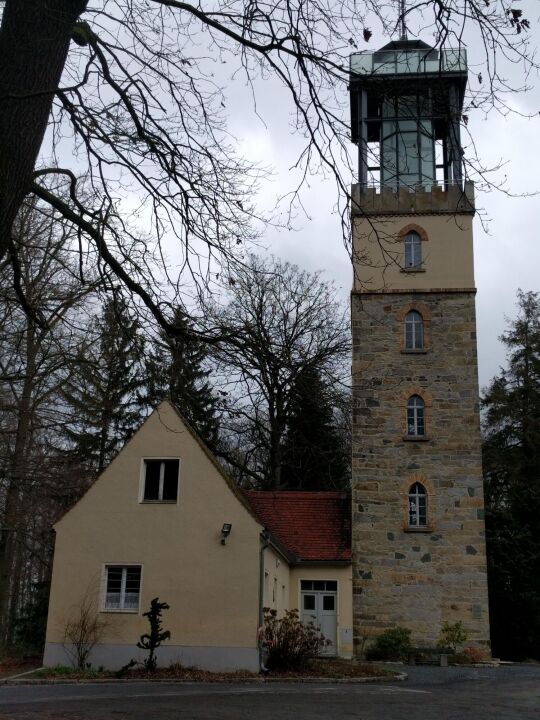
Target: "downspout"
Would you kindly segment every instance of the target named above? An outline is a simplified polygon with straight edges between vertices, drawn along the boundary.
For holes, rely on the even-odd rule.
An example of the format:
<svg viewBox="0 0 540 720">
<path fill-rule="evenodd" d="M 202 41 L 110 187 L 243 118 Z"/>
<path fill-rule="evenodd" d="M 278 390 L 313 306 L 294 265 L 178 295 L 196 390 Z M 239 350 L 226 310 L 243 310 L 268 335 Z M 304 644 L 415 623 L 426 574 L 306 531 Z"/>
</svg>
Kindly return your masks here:
<svg viewBox="0 0 540 720">
<path fill-rule="evenodd" d="M 258 620 L 258 627 L 257 634 L 259 657 L 259 667 L 262 672 L 263 671 L 264 665 L 263 650 L 262 635 L 262 630 L 264 622 L 264 613 L 263 609 L 264 603 L 264 557 L 266 548 L 269 546 L 270 538 L 270 533 L 265 526 L 260 536 L 261 541 L 259 557 L 259 597 Z"/>
</svg>

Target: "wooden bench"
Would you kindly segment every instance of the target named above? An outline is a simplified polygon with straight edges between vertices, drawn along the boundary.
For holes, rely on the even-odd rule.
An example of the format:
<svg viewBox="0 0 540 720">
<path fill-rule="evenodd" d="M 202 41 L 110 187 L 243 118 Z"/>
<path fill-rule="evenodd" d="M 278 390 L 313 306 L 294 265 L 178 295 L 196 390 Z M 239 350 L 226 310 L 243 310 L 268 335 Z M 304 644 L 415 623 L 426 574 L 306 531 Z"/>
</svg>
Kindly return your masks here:
<svg viewBox="0 0 540 720">
<path fill-rule="evenodd" d="M 420 661 L 421 664 L 437 664 L 442 667 L 448 667 L 448 656 L 454 654 L 451 648 L 416 647 L 415 647 L 410 649 L 408 656 L 408 665 L 416 665 Z"/>
</svg>

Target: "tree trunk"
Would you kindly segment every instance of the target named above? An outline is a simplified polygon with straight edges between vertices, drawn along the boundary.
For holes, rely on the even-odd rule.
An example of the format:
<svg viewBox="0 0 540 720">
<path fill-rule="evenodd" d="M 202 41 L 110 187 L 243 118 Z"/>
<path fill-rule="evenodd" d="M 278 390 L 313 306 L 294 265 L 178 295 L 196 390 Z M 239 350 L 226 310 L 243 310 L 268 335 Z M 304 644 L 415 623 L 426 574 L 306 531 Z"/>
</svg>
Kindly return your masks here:
<svg viewBox="0 0 540 720">
<path fill-rule="evenodd" d="M 12 225 L 23 198 L 28 193 L 38 155 L 47 126 L 54 97 L 65 65 L 73 27 L 79 16 L 86 8 L 88 0 L 6 0 L 0 30 L 0 259 L 6 254 L 10 242 Z"/>
<path fill-rule="evenodd" d="M 29 320 L 26 335 L 26 358 L 25 377 L 17 410 L 18 421 L 12 460 L 10 464 L 10 476 L 7 487 L 4 517 L 0 531 L 0 645 L 9 646 L 12 639 L 12 628 L 9 621 L 10 609 L 18 599 L 13 597 L 14 581 L 19 582 L 15 571 L 17 535 L 24 523 L 20 516 L 24 509 L 22 495 L 27 478 L 27 458 L 31 429 L 31 417 L 32 395 L 34 388 L 36 368 L 37 346 L 35 340 L 35 327 L 33 321 Z"/>
<path fill-rule="evenodd" d="M 269 459 L 269 466 L 268 479 L 269 489 L 278 490 L 281 488 L 281 481 L 283 456 L 283 439 L 285 428 L 284 423 L 278 418 L 270 418 L 270 436 Z"/>
</svg>

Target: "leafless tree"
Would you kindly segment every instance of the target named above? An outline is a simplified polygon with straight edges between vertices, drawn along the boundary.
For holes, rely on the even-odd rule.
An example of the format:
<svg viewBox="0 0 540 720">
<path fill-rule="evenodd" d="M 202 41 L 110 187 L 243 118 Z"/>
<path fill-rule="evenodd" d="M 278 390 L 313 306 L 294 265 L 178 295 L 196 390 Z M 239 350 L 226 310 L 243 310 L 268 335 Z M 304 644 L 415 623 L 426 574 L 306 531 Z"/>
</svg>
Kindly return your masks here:
<svg viewBox="0 0 540 720">
<path fill-rule="evenodd" d="M 320 274 L 301 271 L 298 267 L 279 260 L 266 260 L 251 254 L 244 267 L 230 278 L 230 301 L 225 309 L 213 309 L 215 325 L 221 327 L 225 338 L 214 351 L 217 361 L 216 375 L 221 378 L 221 393 L 224 400 L 225 412 L 222 418 L 222 429 L 227 445 L 222 455 L 242 476 L 262 487 L 280 488 L 283 438 L 287 427 L 296 378 L 307 369 L 314 368 L 336 383 L 349 372 L 350 333 L 347 312 L 339 302 L 333 285 L 322 280 Z"/>
<path fill-rule="evenodd" d="M 215 262 L 234 262 L 237 249 L 256 236 L 261 219 L 252 200 L 262 171 L 237 155 L 227 120 L 227 85 L 241 81 L 253 89 L 256 106 L 258 80 L 283 85 L 290 96 L 297 130 L 306 139 L 302 152 L 290 162 L 300 173 L 300 186 L 311 173 L 319 171 L 335 176 L 343 201 L 341 209 L 345 235 L 348 227 L 348 192 L 351 176 L 345 90 L 348 79 L 348 52 L 369 42 L 374 27 L 390 35 L 399 23 L 400 4 L 392 0 L 274 0 L 217 0 L 211 3 L 154 0 L 3 0 L 0 50 L 0 257 L 9 257 L 16 285 L 20 283 L 20 264 L 12 230 L 20 204 L 32 192 L 79 229 L 82 251 L 92 254 L 94 268 L 115 276 L 139 297 L 162 326 L 174 333 L 168 305 L 189 276 L 204 287 Z M 484 84 L 470 99 L 475 107 L 506 109 L 504 94 L 509 89 L 502 66 L 505 60 L 522 63 L 525 77 L 534 66 L 534 55 L 527 43 L 528 20 L 507 0 L 408 0 L 405 13 L 410 25 L 421 26 L 437 46 L 447 43 L 462 44 L 469 35 L 484 46 Z M 150 259 L 163 258 L 165 237 L 176 238 L 174 263 L 180 270 L 170 275 L 166 261 L 155 274 Z M 49 175 L 61 176 L 69 183 L 69 198 L 62 197 L 43 182 Z M 142 239 L 140 225 L 151 225 L 152 242 Z M 81 192 L 81 172 L 91 194 Z M 297 201 L 299 188 L 295 181 L 290 198 Z"/>
<path fill-rule="evenodd" d="M 48 576 L 51 549 L 50 528 L 69 496 L 76 495 L 75 487 L 81 478 L 74 467 L 68 476 L 50 452 L 51 439 L 61 430 L 64 420 L 60 390 L 74 368 L 69 358 L 74 352 L 77 333 L 77 316 L 81 302 L 92 292 L 93 284 L 81 285 L 69 251 L 73 238 L 50 209 L 33 197 L 28 197 L 19 214 L 12 230 L 12 240 L 18 251 L 20 291 L 32 306 L 38 308 L 42 323 L 22 310 L 8 282 L 9 269 L 4 266 L 0 272 L 2 291 L 0 298 L 0 395 L 2 403 L 0 426 L 0 623 L 0 644 L 10 643 L 14 620 L 23 598 L 35 581 L 41 581 Z"/>
</svg>

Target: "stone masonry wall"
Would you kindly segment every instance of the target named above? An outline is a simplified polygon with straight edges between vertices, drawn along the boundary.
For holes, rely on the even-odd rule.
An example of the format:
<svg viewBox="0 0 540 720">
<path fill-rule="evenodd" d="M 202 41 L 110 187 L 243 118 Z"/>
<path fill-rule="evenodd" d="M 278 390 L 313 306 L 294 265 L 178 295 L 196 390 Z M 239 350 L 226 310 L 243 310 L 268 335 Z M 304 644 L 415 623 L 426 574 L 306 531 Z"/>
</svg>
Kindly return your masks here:
<svg viewBox="0 0 540 720">
<path fill-rule="evenodd" d="M 356 646 L 385 629 L 400 625 L 412 629 L 413 644 L 433 646 L 438 638 L 442 622 L 462 621 L 470 636 L 468 644 L 489 650 L 489 628 L 476 345 L 475 301 L 473 292 L 395 292 L 380 294 L 352 294 L 353 361 L 353 574 L 354 630 Z M 403 351 L 403 314 L 414 306 L 425 316 L 427 352 Z M 416 392 L 426 400 L 426 440 L 404 440 L 406 399 Z M 419 531 L 408 528 L 407 492 L 416 480 L 428 489 L 428 527 Z"/>
</svg>

